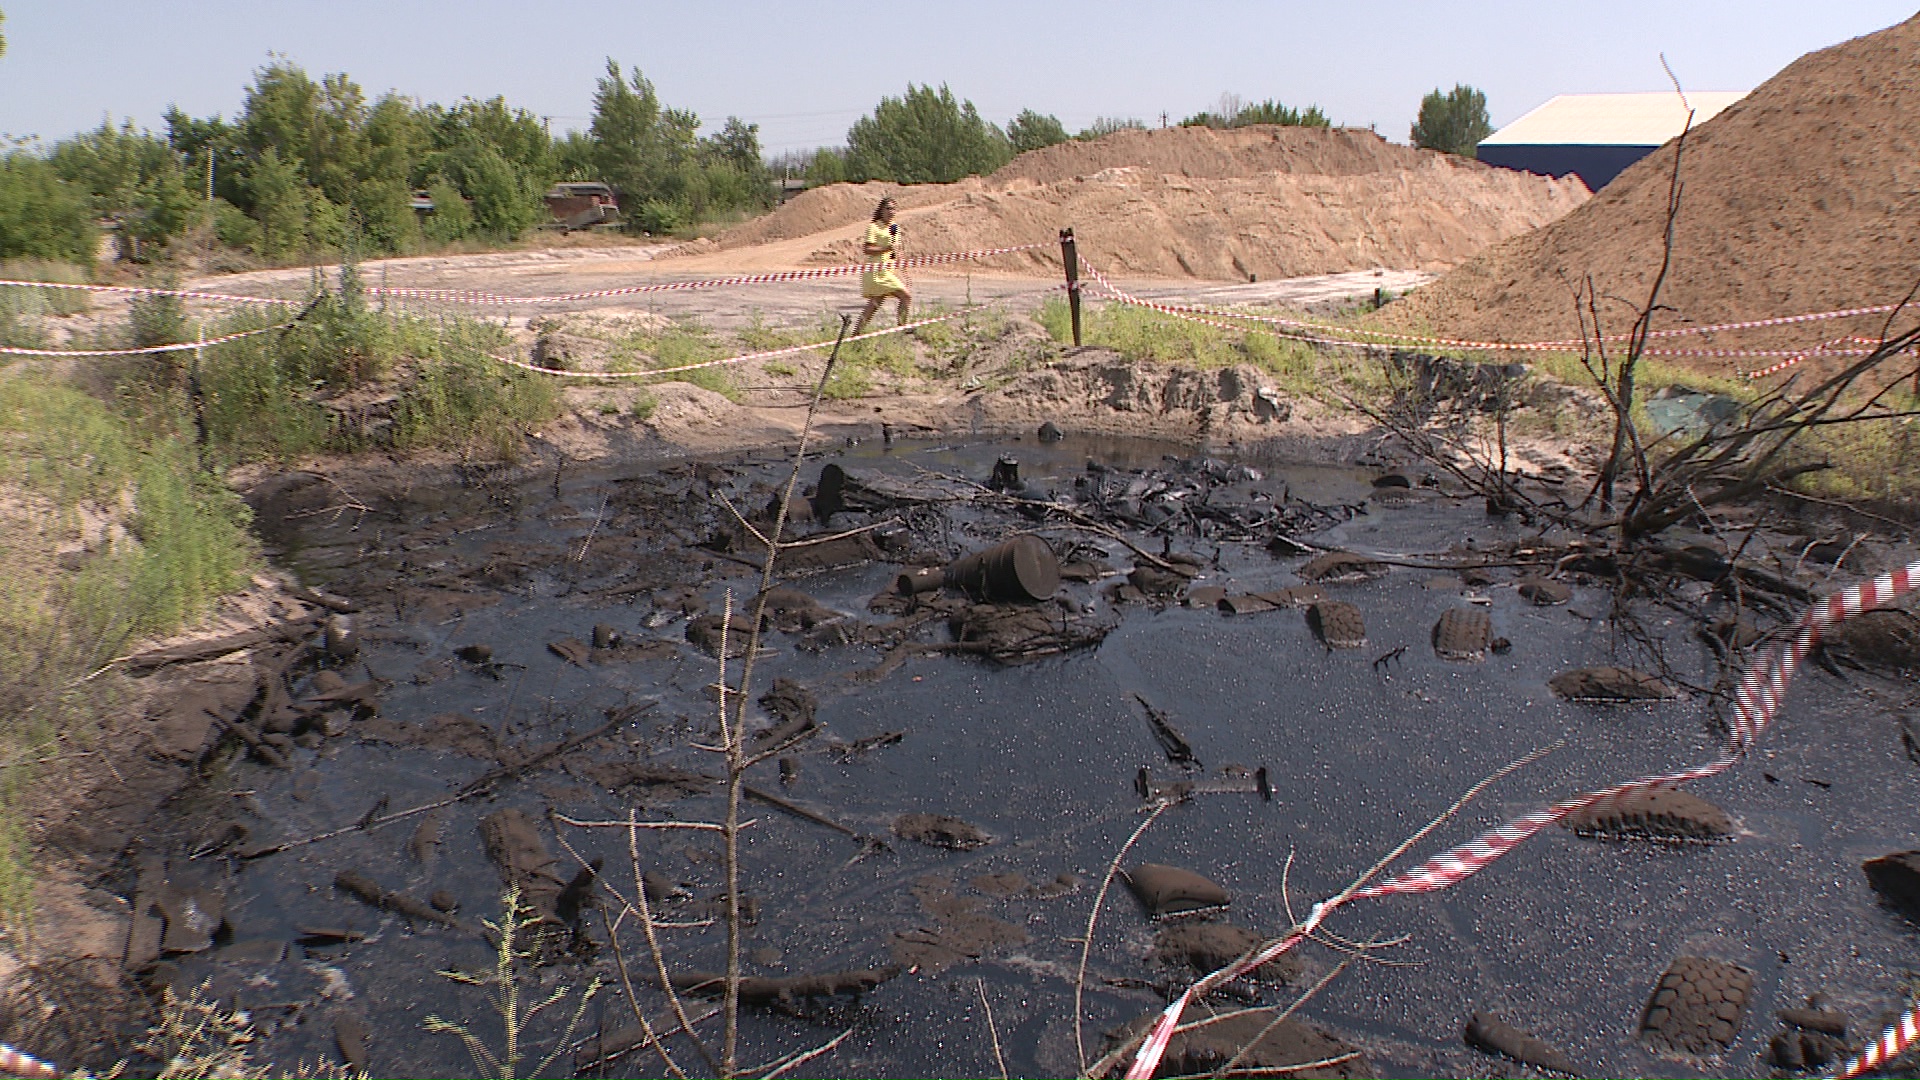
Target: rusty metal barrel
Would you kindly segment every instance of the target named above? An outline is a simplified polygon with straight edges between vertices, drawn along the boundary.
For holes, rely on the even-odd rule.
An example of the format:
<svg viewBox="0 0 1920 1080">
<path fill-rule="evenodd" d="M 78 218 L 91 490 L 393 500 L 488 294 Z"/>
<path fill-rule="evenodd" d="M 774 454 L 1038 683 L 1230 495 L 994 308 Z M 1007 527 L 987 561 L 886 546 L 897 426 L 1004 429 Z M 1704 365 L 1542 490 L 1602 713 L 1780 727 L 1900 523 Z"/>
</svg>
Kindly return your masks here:
<svg viewBox="0 0 1920 1080">
<path fill-rule="evenodd" d="M 1039 601 L 1049 599 L 1059 588 L 1061 577 L 1057 558 L 1048 544 L 1039 537 L 1030 534 L 1019 536 L 956 560 L 945 569 L 944 584 L 964 590 L 977 599 L 996 601 Z"/>
</svg>

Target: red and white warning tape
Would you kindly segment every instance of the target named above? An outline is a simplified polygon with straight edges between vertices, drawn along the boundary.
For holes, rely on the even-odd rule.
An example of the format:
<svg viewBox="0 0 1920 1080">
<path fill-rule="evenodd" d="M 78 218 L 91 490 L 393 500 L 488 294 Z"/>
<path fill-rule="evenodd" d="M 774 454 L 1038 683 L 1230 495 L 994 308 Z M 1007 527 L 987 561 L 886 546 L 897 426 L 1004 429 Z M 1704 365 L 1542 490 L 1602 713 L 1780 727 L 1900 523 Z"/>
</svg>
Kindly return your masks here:
<svg viewBox="0 0 1920 1080">
<path fill-rule="evenodd" d="M 188 351 L 223 344 L 286 328 L 292 323 L 281 323 L 268 326 L 224 335 L 198 341 L 119 349 L 47 349 L 5 346 L 0 346 L 0 355 L 10 355 L 36 357 L 82 357 L 93 358 L 123 356 L 152 355 Z"/>
<path fill-rule="evenodd" d="M 1920 582 L 1920 561 L 1843 590 L 1810 607 L 1794 627 L 1792 639 L 1760 656 L 1745 672 L 1736 691 L 1726 752 L 1713 762 L 1661 775 L 1643 778 L 1563 801 L 1501 825 L 1388 880 L 1315 905 L 1307 919 L 1258 952 L 1202 979 L 1172 1003 L 1153 1027 L 1127 1074 L 1130 1080 L 1145 1080 L 1154 1074 L 1186 1006 L 1196 996 L 1252 970 L 1285 953 L 1316 930 L 1334 909 L 1352 900 L 1434 892 L 1451 887 L 1483 869 L 1542 829 L 1594 804 L 1635 791 L 1672 786 L 1722 773 L 1740 761 L 1777 717 L 1795 673 L 1828 630 L 1840 622 L 1887 605 L 1912 592 Z M 1898 1019 L 1873 1046 L 1842 1066 L 1834 1075 L 1844 1080 L 1878 1067 L 1920 1040 L 1920 1004 Z"/>
<path fill-rule="evenodd" d="M 832 348 L 836 342 L 834 338 L 819 341 L 731 356 L 691 364 L 645 370 L 612 372 L 578 371 L 545 367 L 513 358 L 489 354 L 496 361 L 524 370 L 551 375 L 578 378 L 606 378 L 611 379 L 650 378 Z M 991 305 L 982 303 L 941 315 L 847 337 L 843 342 L 850 343 L 911 331 L 926 326 L 946 322 L 980 310 Z M 1001 298 L 997 302 L 1062 290 L 1064 285 L 1055 285 L 1042 289 Z"/>
<path fill-rule="evenodd" d="M 1315 322 L 1200 305 L 1168 304 L 1140 298 L 1117 287 L 1098 270 L 1082 261 L 1082 266 L 1103 292 L 1124 303 L 1224 329 L 1244 330 L 1244 326 L 1213 321 L 1223 319 L 1250 321 L 1284 329 L 1290 338 L 1328 346 L 1359 349 L 1399 345 L 1483 351 L 1558 352 L 1583 347 L 1577 339 L 1524 342 L 1500 342 L 1442 338 L 1366 329 L 1337 327 Z M 1784 362 L 1755 372 L 1741 373 L 1746 378 L 1762 377 L 1790 367 L 1810 355 L 1867 356 L 1879 340 L 1854 336 L 1832 340 L 1814 349 L 1771 349 L 1645 348 L 1644 355 L 1726 358 L 1786 358 Z M 1768 319 L 1655 331 L 1647 336 L 1657 338 L 1784 325 L 1893 311 L 1892 304 Z M 1602 340 L 1623 341 L 1627 335 L 1609 335 Z M 1835 348 L 1848 342 L 1869 347 L 1863 348 Z"/>
<path fill-rule="evenodd" d="M 5 1044 L 0 1043 L 0 1076 L 28 1078 L 58 1078 L 61 1074 L 56 1066 L 33 1057 Z"/>
<path fill-rule="evenodd" d="M 161 295 L 228 303 L 251 303 L 297 306 L 305 301 L 150 287 L 79 284 L 22 280 L 0 279 L 0 287 L 13 287 L 137 295 Z"/>
<path fill-rule="evenodd" d="M 873 268 L 863 263 L 686 281 L 666 282 L 565 294 L 515 297 L 463 290 L 449 290 L 406 287 L 367 287 L 368 294 L 421 299 L 463 304 L 529 306 L 653 293 L 701 290 L 714 288 L 824 279 L 859 274 Z M 919 267 L 975 260 L 1049 247 L 1051 244 L 1035 243 L 972 251 L 937 253 L 900 259 L 895 265 L 900 268 Z"/>
</svg>

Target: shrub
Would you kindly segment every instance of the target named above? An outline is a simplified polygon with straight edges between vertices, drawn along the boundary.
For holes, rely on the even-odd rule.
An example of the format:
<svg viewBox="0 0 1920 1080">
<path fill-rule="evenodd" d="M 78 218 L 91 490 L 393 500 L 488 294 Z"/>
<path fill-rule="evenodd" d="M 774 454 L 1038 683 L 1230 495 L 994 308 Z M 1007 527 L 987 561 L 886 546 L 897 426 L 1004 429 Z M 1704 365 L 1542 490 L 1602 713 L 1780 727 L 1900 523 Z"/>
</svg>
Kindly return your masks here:
<svg viewBox="0 0 1920 1080">
<path fill-rule="evenodd" d="M 1457 84 L 1452 91 L 1444 94 L 1437 88 L 1422 99 L 1417 118 L 1410 131 L 1410 141 L 1417 146 L 1463 156 L 1473 156 L 1478 143 L 1492 134 L 1484 92 L 1464 84 Z"/>
<path fill-rule="evenodd" d="M 84 191 L 62 180 L 49 162 L 21 151 L 0 155 L 0 258 L 25 257 L 90 264 L 98 248 L 98 234 Z"/>
</svg>

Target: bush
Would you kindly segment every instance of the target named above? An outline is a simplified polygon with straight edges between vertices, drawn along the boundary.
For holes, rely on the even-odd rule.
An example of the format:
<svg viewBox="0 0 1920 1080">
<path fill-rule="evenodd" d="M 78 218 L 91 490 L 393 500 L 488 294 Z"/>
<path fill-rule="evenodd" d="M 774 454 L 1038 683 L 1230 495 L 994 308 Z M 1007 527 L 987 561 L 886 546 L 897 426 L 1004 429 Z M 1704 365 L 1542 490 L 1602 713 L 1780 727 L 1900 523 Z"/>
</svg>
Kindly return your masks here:
<svg viewBox="0 0 1920 1080">
<path fill-rule="evenodd" d="M 631 216 L 632 226 L 645 233 L 656 236 L 668 235 L 685 226 L 685 218 L 680 208 L 670 203 L 655 200 L 651 200 L 641 204 Z"/>
<path fill-rule="evenodd" d="M 1477 144 L 1492 135 L 1484 92 L 1464 84 L 1457 84 L 1452 91 L 1444 94 L 1437 88 L 1422 99 L 1417 119 L 1410 129 L 1410 139 L 1414 145 L 1463 156 L 1474 156 Z"/>
<path fill-rule="evenodd" d="M 559 391 L 549 378 L 501 365 L 487 354 L 510 345 L 503 330 L 489 324 L 461 320 L 448 322 L 438 340 L 415 361 L 394 408 L 394 445 L 403 449 L 440 448 L 489 451 L 501 458 L 515 458 L 524 432 L 558 414 Z"/>
<path fill-rule="evenodd" d="M 24 257 L 91 264 L 98 249 L 98 233 L 84 191 L 63 181 L 49 162 L 21 151 L 0 156 L 0 258 Z"/>
<path fill-rule="evenodd" d="M 179 296 L 162 293 L 136 295 L 129 303 L 128 332 L 129 344 L 135 348 L 177 343 L 189 340 L 185 305 Z M 176 283 L 168 281 L 162 283 L 162 287 L 172 288 Z"/>
<path fill-rule="evenodd" d="M 422 231 L 428 240 L 443 244 L 461 240 L 474 229 L 474 214 L 458 189 L 444 180 L 437 180 L 427 190 L 435 208 L 422 224 Z"/>
<path fill-rule="evenodd" d="M 263 242 L 260 225 L 241 210 L 223 199 L 216 199 L 213 204 L 212 215 L 215 236 L 223 244 L 232 248 L 247 250 L 258 250 Z"/>
</svg>

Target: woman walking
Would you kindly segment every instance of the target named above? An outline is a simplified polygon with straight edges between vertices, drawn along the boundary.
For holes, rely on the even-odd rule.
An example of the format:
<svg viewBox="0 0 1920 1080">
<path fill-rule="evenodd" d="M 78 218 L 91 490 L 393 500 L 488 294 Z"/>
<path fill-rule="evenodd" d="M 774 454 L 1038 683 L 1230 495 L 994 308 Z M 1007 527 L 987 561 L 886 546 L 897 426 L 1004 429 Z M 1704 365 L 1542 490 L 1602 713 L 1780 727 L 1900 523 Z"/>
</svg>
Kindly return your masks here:
<svg viewBox="0 0 1920 1080">
<path fill-rule="evenodd" d="M 898 227 L 894 220 L 897 207 L 894 199 L 888 196 L 880 201 L 866 230 L 861 250 L 870 263 L 862 278 L 862 295 L 867 303 L 854 328 L 854 335 L 860 334 L 886 300 L 893 297 L 897 302 L 898 323 L 903 324 L 907 321 L 911 300 L 910 292 L 896 271 L 896 256 L 899 244 Z"/>
</svg>

